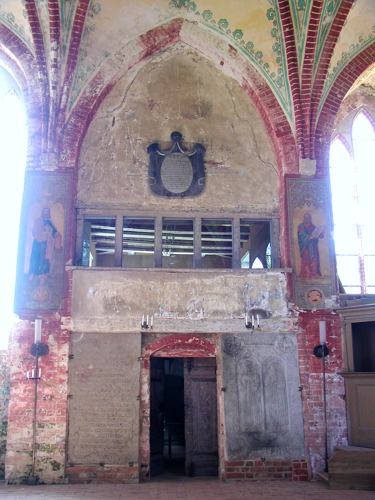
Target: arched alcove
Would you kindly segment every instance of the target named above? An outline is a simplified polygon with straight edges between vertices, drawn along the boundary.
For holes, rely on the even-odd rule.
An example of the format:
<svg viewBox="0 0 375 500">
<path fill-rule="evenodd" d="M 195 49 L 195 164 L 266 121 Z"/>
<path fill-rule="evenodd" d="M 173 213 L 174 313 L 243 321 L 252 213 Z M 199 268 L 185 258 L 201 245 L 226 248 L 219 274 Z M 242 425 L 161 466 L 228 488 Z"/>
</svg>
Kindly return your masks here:
<svg viewBox="0 0 375 500">
<path fill-rule="evenodd" d="M 238 83 L 221 72 L 205 58 L 183 44 L 152 60 L 140 70 L 131 83 L 124 77 L 114 88 L 101 105 L 91 123 L 81 148 L 78 176 L 78 201 L 81 206 L 104 203 L 136 204 L 140 207 L 179 208 L 241 209 L 253 212 L 273 212 L 279 208 L 279 183 L 276 157 L 262 119 L 255 107 Z M 197 142 L 203 143 L 206 148 L 205 160 L 207 180 L 205 192 L 196 199 L 187 198 L 174 201 L 150 195 L 147 182 L 148 168 L 147 146 L 153 142 L 160 142 L 167 147 L 170 133 L 174 130 L 180 130 L 187 145 Z M 131 201 L 128 195 L 131 191 Z"/>
</svg>

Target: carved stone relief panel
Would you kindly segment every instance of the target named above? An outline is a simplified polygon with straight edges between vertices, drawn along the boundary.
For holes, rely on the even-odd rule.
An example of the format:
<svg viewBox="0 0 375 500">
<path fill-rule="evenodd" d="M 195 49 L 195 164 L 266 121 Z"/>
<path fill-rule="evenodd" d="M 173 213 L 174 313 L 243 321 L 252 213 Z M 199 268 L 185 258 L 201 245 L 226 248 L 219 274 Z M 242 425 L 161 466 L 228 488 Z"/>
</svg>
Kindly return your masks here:
<svg viewBox="0 0 375 500">
<path fill-rule="evenodd" d="M 224 400 L 226 447 L 226 457 L 231 460 L 263 457 L 268 458 L 298 458 L 303 456 L 304 448 L 301 398 L 299 390 L 299 377 L 295 336 L 291 334 L 268 334 L 249 334 L 223 335 L 222 342 L 223 374 L 225 391 Z"/>
</svg>

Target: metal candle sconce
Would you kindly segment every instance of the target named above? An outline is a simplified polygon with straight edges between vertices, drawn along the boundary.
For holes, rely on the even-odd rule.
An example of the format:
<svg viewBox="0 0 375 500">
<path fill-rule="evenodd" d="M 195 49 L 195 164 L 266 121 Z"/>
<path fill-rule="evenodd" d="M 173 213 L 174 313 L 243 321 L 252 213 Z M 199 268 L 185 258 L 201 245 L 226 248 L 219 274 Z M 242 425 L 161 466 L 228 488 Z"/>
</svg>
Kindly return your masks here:
<svg viewBox="0 0 375 500">
<path fill-rule="evenodd" d="M 260 308 L 253 308 L 248 311 L 245 311 L 245 327 L 252 330 L 257 329 L 261 330 L 260 321 L 261 319 L 265 319 L 270 317 L 271 316 L 270 312 Z"/>
<path fill-rule="evenodd" d="M 250 329 L 254 330 L 255 326 L 255 318 L 254 314 L 251 314 L 251 317 L 246 311 L 245 316 L 245 327 L 248 329 Z M 259 315 L 256 315 L 257 328 L 260 329 L 260 320 Z"/>
<path fill-rule="evenodd" d="M 40 318 L 36 318 L 34 324 L 34 342 L 31 347 L 31 354 L 37 358 L 40 356 L 44 356 L 44 355 L 48 354 L 48 345 L 44 343 L 43 344 L 41 340 L 42 332 L 42 319 Z"/>
<path fill-rule="evenodd" d="M 153 329 L 153 315 L 142 315 L 141 326 L 141 328 L 142 330 Z"/>
</svg>

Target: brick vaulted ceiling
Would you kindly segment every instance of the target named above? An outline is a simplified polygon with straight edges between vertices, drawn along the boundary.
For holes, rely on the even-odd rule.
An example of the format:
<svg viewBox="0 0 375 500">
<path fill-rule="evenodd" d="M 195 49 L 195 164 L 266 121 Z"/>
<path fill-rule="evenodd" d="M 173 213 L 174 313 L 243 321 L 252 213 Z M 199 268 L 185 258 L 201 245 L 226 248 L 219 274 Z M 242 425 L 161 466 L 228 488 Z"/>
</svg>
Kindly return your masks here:
<svg viewBox="0 0 375 500">
<path fill-rule="evenodd" d="M 223 70 L 237 79 L 253 99 L 259 103 L 263 116 L 276 137 L 282 137 L 287 128 L 298 148 L 300 158 L 316 158 L 321 160 L 318 144 L 326 140 L 338 106 L 356 79 L 375 62 L 375 0 L 195 0 L 2 0 L 0 4 L 0 60 L 20 84 L 28 107 L 31 134 L 45 154 L 64 155 L 64 134 L 77 137 L 77 150 L 86 128 L 76 129 L 77 119 L 85 115 L 86 125 L 102 100 L 119 78 L 153 55 L 176 43 L 185 43 L 209 58 Z M 66 166 L 74 166 L 75 160 L 66 156 Z"/>
</svg>

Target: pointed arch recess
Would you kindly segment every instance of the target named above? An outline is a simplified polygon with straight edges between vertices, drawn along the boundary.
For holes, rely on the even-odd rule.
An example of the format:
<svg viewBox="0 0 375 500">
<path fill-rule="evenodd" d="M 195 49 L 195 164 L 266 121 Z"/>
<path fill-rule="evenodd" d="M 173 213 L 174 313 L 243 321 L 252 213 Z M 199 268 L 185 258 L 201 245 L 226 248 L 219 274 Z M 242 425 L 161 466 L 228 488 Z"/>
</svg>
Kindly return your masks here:
<svg viewBox="0 0 375 500">
<path fill-rule="evenodd" d="M 123 59 L 120 70 L 118 62 L 114 65 L 112 59 L 108 60 L 86 87 L 71 112 L 64 127 L 63 141 L 60 145 L 60 163 L 63 168 L 76 168 L 81 144 L 91 121 L 101 103 L 120 79 L 127 73 L 136 72 L 153 57 L 180 41 L 205 56 L 232 78 L 236 79 L 255 104 L 264 121 L 272 140 L 278 161 L 279 173 L 298 173 L 298 158 L 295 138 L 288 121 L 281 107 L 269 86 L 255 69 L 245 61 L 235 48 L 215 36 L 204 33 L 204 45 L 196 41 L 196 35 L 202 34 L 202 28 L 182 18 L 178 18 L 157 27 L 141 35 L 134 41 L 129 43 L 116 57 Z M 210 37 L 215 37 L 216 44 L 209 41 Z M 112 76 L 109 81 L 107 77 L 109 70 Z"/>
</svg>

